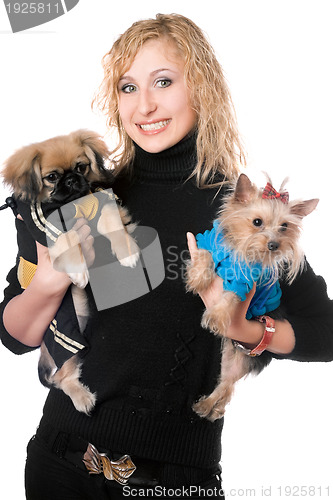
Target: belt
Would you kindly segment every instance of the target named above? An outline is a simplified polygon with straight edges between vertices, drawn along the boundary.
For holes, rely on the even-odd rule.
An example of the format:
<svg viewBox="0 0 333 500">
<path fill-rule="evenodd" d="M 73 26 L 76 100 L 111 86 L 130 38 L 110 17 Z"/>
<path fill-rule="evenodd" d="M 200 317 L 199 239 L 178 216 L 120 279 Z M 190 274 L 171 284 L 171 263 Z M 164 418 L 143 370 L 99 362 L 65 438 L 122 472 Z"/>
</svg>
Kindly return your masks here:
<svg viewBox="0 0 333 500">
<path fill-rule="evenodd" d="M 90 443 L 88 443 L 87 449 L 82 460 L 86 468 L 90 474 L 99 474 L 103 473 L 104 477 L 109 480 L 114 480 L 123 485 L 127 484 L 131 476 L 135 472 L 136 468 L 129 455 L 124 455 L 117 460 L 112 460 L 104 453 L 100 453 L 95 446 Z"/>
<path fill-rule="evenodd" d="M 87 449 L 84 455 L 82 462 L 90 474 L 98 474 L 103 473 L 104 477 L 109 480 L 114 480 L 122 485 L 128 484 L 133 485 L 155 486 L 159 484 L 159 472 L 160 466 L 158 462 L 140 459 L 135 459 L 135 465 L 129 455 L 124 455 L 117 459 L 110 459 L 107 453 L 100 453 L 92 443 L 88 443 Z"/>
<path fill-rule="evenodd" d="M 44 422 L 37 431 L 36 437 L 41 439 L 48 449 L 61 458 L 81 469 L 89 472 L 89 474 L 103 474 L 105 478 L 111 481 L 113 480 L 122 485 L 128 484 L 135 485 L 156 486 L 159 484 L 159 480 L 162 464 L 151 460 L 136 458 L 131 459 L 130 455 L 123 455 L 103 449 L 99 449 L 84 439 L 64 432 L 60 432 Z"/>
<path fill-rule="evenodd" d="M 186 478 L 184 478 L 184 466 L 173 466 L 165 463 L 117 453 L 93 445 L 83 438 L 60 431 L 42 420 L 35 437 L 40 439 L 48 450 L 80 469 L 91 474 L 100 474 L 109 480 L 121 485 L 128 484 L 128 485 L 153 487 L 155 486 L 169 484 L 173 487 L 174 485 L 197 484 L 221 473 L 221 467 L 217 464 L 208 469 L 186 467 Z"/>
</svg>

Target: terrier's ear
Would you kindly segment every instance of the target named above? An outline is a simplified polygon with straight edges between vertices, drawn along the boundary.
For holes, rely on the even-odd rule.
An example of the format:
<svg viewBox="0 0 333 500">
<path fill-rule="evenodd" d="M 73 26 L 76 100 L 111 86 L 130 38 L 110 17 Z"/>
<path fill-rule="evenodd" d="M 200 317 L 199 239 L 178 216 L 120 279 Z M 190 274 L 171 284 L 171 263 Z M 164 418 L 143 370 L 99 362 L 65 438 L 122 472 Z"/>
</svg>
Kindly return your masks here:
<svg viewBox="0 0 333 500">
<path fill-rule="evenodd" d="M 256 192 L 256 188 L 255 187 L 251 182 L 249 178 L 244 174 L 241 174 L 238 179 L 235 190 L 234 195 L 235 200 L 242 203 L 248 203 L 254 196 Z"/>
<path fill-rule="evenodd" d="M 305 201 L 297 202 L 296 203 L 296 204 L 291 206 L 289 211 L 293 214 L 298 216 L 302 218 L 308 215 L 317 207 L 319 200 L 320 199 L 313 199 Z"/>
</svg>

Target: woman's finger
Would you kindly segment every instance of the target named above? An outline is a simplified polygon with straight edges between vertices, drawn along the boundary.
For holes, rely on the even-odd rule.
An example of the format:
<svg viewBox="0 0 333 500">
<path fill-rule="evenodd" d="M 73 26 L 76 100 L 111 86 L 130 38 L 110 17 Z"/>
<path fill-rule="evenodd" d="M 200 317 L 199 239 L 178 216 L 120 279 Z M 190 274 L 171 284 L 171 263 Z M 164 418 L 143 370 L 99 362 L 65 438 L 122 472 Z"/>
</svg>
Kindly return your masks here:
<svg viewBox="0 0 333 500">
<path fill-rule="evenodd" d="M 188 232 L 187 235 L 187 241 L 189 252 L 190 252 L 191 260 L 193 260 L 198 249 L 195 237 L 191 232 Z"/>
<path fill-rule="evenodd" d="M 91 233 L 91 229 L 85 219 L 81 218 L 79 219 L 78 219 L 73 227 L 73 230 L 76 231 L 79 237 L 81 243 L 85 243 L 83 242 L 89 237 Z"/>
<path fill-rule="evenodd" d="M 48 247 L 44 246 L 37 241 L 36 242 L 37 260 L 38 264 L 41 264 L 46 261 L 46 262 L 50 263 L 50 260 Z"/>
</svg>

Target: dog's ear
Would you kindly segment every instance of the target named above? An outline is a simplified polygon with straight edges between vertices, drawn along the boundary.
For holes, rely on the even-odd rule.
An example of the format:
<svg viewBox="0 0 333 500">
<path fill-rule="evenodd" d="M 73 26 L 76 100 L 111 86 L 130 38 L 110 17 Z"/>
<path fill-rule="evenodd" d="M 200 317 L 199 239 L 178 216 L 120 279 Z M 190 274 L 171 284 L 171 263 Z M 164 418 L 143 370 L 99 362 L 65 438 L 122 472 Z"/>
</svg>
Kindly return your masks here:
<svg viewBox="0 0 333 500">
<path fill-rule="evenodd" d="M 305 201 L 297 202 L 293 205 L 291 204 L 290 208 L 290 212 L 293 214 L 298 216 L 302 218 L 310 214 L 317 207 L 319 200 L 320 199 L 312 199 Z"/>
<path fill-rule="evenodd" d="M 74 140 L 80 144 L 83 148 L 85 152 L 91 163 L 91 168 L 94 173 L 98 176 L 102 173 L 104 174 L 107 170 L 105 167 L 105 161 L 110 157 L 110 152 L 108 147 L 99 134 L 93 131 L 81 129 L 71 134 Z"/>
<path fill-rule="evenodd" d="M 234 195 L 235 200 L 242 203 L 248 203 L 253 198 L 256 193 L 256 189 L 254 185 L 252 184 L 250 180 L 245 174 L 241 174 L 239 177 L 235 188 Z"/>
<path fill-rule="evenodd" d="M 40 158 L 40 152 L 37 145 L 33 144 L 28 146 L 21 148 L 8 158 L 1 173 L 4 180 L 4 183 L 13 189 L 15 195 L 23 199 L 32 200 L 37 198 L 43 188 L 43 184 L 41 175 Z"/>
<path fill-rule="evenodd" d="M 99 154 L 103 158 L 108 159 L 110 152 L 106 144 L 103 140 L 101 136 L 97 133 L 93 131 L 87 130 L 82 129 L 77 131 L 70 134 L 80 142 L 82 146 L 86 146 L 90 148 L 93 152 Z"/>
</svg>

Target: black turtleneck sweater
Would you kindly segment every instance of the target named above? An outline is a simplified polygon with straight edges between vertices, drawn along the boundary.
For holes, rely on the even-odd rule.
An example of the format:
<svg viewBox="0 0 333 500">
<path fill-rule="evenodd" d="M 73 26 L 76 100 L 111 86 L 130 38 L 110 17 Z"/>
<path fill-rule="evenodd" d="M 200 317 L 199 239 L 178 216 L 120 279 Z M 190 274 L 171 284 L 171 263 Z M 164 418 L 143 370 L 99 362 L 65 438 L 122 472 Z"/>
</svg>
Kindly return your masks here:
<svg viewBox="0 0 333 500">
<path fill-rule="evenodd" d="M 58 390 L 51 390 L 44 409 L 44 418 L 53 425 L 67 432 L 77 433 L 97 446 L 140 457 L 187 465 L 208 467 L 218 462 L 220 458 L 222 419 L 213 424 L 196 416 L 191 408 L 197 398 L 213 389 L 218 377 L 220 362 L 219 340 L 199 327 L 204 305 L 199 298 L 185 292 L 184 281 L 185 260 L 189 257 L 186 241 L 186 231 L 196 233 L 210 226 L 220 202 L 214 198 L 216 190 L 198 190 L 193 181 L 185 182 L 196 162 L 193 136 L 162 153 L 150 154 L 137 147 L 132 179 L 118 177 L 113 188 L 138 224 L 154 228 L 159 236 L 165 264 L 165 280 L 150 293 L 132 301 L 97 313 L 92 319 L 93 325 L 89 351 L 84 359 L 82 379 L 97 396 L 97 405 L 90 418 L 77 412 L 68 397 Z"/>
<path fill-rule="evenodd" d="M 203 305 L 200 298 L 185 292 L 184 280 L 185 262 L 189 257 L 186 240 L 186 231 L 197 233 L 211 226 L 220 202 L 215 189 L 197 190 L 194 180 L 186 181 L 196 163 L 195 140 L 193 136 L 162 153 L 150 154 L 137 147 L 132 177 L 118 176 L 113 188 L 137 224 L 154 228 L 158 233 L 165 265 L 165 278 L 161 284 L 149 293 L 124 304 L 94 313 L 88 326 L 89 348 L 84 358 L 82 379 L 97 396 L 97 404 L 90 417 L 76 411 L 71 401 L 62 391 L 52 388 L 46 402 L 42 421 L 62 431 L 78 435 L 94 444 L 98 448 L 171 463 L 190 466 L 211 467 L 220 461 L 222 420 L 212 423 L 199 418 L 192 410 L 193 403 L 202 395 L 212 391 L 218 378 L 220 363 L 220 340 L 200 327 Z M 5 331 L 2 324 L 2 342 L 16 352 L 25 351 Z M 9 276 L 12 285 L 7 289 L 5 303 L 18 292 L 14 271 Z"/>
<path fill-rule="evenodd" d="M 91 442 L 97 447 L 141 457 L 194 467 L 211 467 L 220 461 L 223 419 L 212 423 L 197 416 L 192 410 L 192 405 L 199 397 L 212 391 L 216 384 L 220 367 L 220 340 L 200 327 L 203 305 L 200 298 L 185 292 L 184 279 L 185 261 L 189 257 L 186 241 L 186 231 L 197 233 L 210 228 L 220 204 L 223 190 L 215 197 L 217 189 L 197 189 L 194 180 L 187 180 L 196 162 L 194 137 L 189 137 L 163 153 L 150 154 L 137 147 L 132 176 L 118 176 L 113 189 L 131 213 L 133 220 L 144 226 L 153 227 L 159 235 L 165 264 L 165 280 L 149 293 L 132 301 L 94 314 L 91 320 L 90 348 L 84 359 L 82 379 L 97 395 L 97 405 L 90 417 L 76 411 L 70 399 L 61 390 L 51 389 L 44 408 L 43 421 L 63 431 L 78 435 Z M 324 282 L 309 267 L 290 287 L 282 283 L 283 299 L 287 317 L 295 328 L 296 346 L 290 358 L 302 360 L 328 360 L 333 358 L 333 320 L 332 305 L 327 296 Z M 14 351 L 19 352 L 18 343 L 13 341 L 2 326 L 2 341 Z M 5 302 L 16 292 L 12 283 L 7 290 Z"/>
</svg>

